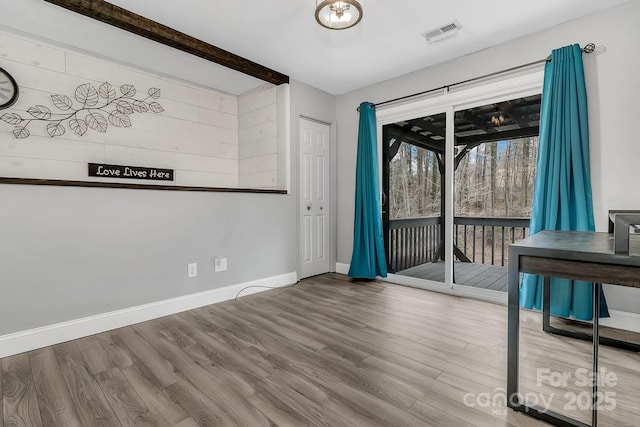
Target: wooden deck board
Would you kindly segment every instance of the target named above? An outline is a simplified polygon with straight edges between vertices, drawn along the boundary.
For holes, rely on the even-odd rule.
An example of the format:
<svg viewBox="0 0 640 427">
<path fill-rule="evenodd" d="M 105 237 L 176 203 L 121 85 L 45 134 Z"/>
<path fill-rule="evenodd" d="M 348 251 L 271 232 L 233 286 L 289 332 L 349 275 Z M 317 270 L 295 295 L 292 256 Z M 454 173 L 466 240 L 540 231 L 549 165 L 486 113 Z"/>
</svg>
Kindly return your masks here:
<svg viewBox="0 0 640 427">
<path fill-rule="evenodd" d="M 505 266 L 499 266 L 483 264 L 456 262 L 454 265 L 454 270 L 455 284 L 504 292 L 507 292 L 507 282 L 508 268 Z M 444 262 L 426 263 L 401 271 L 395 274 L 440 282 L 444 282 Z"/>
</svg>

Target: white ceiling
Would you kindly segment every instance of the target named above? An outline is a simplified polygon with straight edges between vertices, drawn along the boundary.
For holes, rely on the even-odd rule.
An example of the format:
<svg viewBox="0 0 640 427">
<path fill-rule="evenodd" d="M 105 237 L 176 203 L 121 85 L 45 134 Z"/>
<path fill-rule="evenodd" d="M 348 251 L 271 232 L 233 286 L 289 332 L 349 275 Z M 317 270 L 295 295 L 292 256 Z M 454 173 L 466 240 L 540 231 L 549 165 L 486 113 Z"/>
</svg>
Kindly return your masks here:
<svg viewBox="0 0 640 427">
<path fill-rule="evenodd" d="M 110 0 L 110 2 L 280 72 L 324 91 L 337 95 L 484 49 L 630 0 L 516 0 L 497 2 L 473 0 L 362 0 L 364 11 L 362 21 L 356 27 L 340 31 L 328 30 L 318 25 L 314 19 L 315 0 Z M 177 51 L 70 12 L 41 0 L 0 0 L 0 26 L 55 41 L 124 62 L 237 94 L 262 84 L 259 80 Z M 460 35 L 437 44 L 428 45 L 422 34 L 457 19 L 462 27 Z"/>
<path fill-rule="evenodd" d="M 293 78 L 334 94 L 341 94 L 371 84 L 464 55 L 613 6 L 628 0 L 516 0 L 497 2 L 470 0 L 362 0 L 364 10 L 362 23 L 352 29 L 337 31 L 321 28 L 314 19 L 315 0 L 255 0 L 249 1 L 217 0 L 110 0 L 110 2 L 288 75 Z M 457 19 L 463 28 L 458 36 L 438 44 L 428 45 L 421 34 Z"/>
</svg>

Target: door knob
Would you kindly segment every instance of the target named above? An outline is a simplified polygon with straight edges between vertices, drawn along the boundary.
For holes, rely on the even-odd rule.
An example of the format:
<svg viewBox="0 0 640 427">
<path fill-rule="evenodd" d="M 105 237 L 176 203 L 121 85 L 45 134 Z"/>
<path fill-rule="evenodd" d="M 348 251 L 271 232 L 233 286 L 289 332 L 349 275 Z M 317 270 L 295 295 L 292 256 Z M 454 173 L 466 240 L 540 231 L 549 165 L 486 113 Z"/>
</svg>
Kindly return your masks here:
<svg viewBox="0 0 640 427">
<path fill-rule="evenodd" d="M 311 205 L 307 205 L 307 209 L 308 211 L 311 210 Z"/>
</svg>

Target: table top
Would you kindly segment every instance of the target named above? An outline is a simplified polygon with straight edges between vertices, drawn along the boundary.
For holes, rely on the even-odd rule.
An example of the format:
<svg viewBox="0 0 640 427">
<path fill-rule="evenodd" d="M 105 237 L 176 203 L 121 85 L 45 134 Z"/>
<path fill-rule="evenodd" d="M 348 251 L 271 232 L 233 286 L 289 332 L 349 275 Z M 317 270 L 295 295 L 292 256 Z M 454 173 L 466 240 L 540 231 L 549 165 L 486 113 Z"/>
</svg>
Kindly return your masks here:
<svg viewBox="0 0 640 427">
<path fill-rule="evenodd" d="M 631 242 L 630 254 L 615 254 L 613 247 L 613 234 L 597 232 L 567 231 L 559 231 L 545 230 L 516 243 L 510 244 L 510 251 L 515 255 L 527 255 L 551 258 L 636 266 L 640 266 L 640 240 L 632 237 Z"/>
</svg>

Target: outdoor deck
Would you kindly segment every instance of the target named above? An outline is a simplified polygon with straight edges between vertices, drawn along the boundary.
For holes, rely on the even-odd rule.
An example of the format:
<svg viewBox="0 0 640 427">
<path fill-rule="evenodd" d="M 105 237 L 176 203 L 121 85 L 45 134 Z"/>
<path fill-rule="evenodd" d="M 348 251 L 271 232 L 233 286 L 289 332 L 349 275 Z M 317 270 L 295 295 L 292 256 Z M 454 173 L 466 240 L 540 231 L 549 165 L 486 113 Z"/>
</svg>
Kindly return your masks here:
<svg viewBox="0 0 640 427">
<path fill-rule="evenodd" d="M 467 286 L 504 292 L 507 292 L 507 280 L 508 268 L 505 266 L 459 262 L 455 262 L 454 267 L 454 283 Z M 397 272 L 397 274 L 417 278 L 435 281 L 444 282 L 444 262 L 439 262 L 435 263 L 429 262 Z"/>
</svg>

